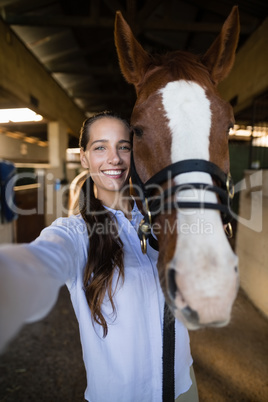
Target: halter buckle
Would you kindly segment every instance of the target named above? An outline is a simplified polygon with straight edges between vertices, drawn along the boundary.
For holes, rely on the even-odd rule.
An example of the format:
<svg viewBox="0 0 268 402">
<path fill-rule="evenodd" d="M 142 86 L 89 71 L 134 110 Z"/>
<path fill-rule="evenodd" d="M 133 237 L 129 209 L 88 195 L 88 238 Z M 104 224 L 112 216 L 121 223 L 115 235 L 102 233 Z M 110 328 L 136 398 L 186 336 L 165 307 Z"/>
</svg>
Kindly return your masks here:
<svg viewBox="0 0 268 402">
<path fill-rule="evenodd" d="M 226 225 L 225 229 L 224 229 L 226 234 L 228 238 L 232 238 L 233 236 L 233 231 L 231 223 L 230 222 Z"/>
<path fill-rule="evenodd" d="M 142 253 L 146 255 L 147 249 L 147 240 L 149 237 L 151 233 L 152 218 L 151 213 L 149 209 L 148 199 L 146 198 L 144 199 L 145 209 L 145 216 L 146 218 L 141 221 L 139 225 L 138 231 L 138 235 L 140 239 Z"/>
<path fill-rule="evenodd" d="M 147 252 L 147 244 L 145 235 L 143 235 L 142 238 L 142 240 L 140 240 L 141 248 L 143 254 L 146 254 Z"/>
<path fill-rule="evenodd" d="M 139 225 L 138 234 L 140 239 L 141 245 L 141 247 L 143 254 L 146 254 L 147 250 L 147 239 L 149 236 L 151 232 L 151 225 L 148 223 L 143 219 L 140 223 Z"/>
<path fill-rule="evenodd" d="M 227 175 L 226 184 L 226 188 L 230 199 L 233 199 L 235 191 L 234 190 L 234 186 L 230 172 Z"/>
<path fill-rule="evenodd" d="M 148 199 L 145 197 L 144 201 L 147 215 L 148 217 L 149 223 L 151 226 L 152 222 L 152 218 L 151 213 L 149 208 Z M 150 229 L 151 231 L 151 228 Z"/>
</svg>

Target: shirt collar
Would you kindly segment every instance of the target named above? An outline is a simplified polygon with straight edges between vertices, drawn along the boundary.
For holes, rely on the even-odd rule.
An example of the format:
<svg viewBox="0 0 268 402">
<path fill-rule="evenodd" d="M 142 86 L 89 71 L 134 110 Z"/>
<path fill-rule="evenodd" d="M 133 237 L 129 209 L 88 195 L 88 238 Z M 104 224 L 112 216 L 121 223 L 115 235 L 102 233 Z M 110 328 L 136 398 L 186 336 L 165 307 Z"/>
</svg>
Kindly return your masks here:
<svg viewBox="0 0 268 402">
<path fill-rule="evenodd" d="M 134 202 L 133 208 L 131 212 L 132 213 L 132 217 L 136 216 L 137 215 L 141 215 L 142 217 L 142 215 L 138 207 L 134 198 L 132 196 L 132 198 Z M 122 215 L 124 213 L 120 210 L 117 210 L 104 205 L 105 208 L 111 212 L 116 216 L 118 215 Z"/>
</svg>

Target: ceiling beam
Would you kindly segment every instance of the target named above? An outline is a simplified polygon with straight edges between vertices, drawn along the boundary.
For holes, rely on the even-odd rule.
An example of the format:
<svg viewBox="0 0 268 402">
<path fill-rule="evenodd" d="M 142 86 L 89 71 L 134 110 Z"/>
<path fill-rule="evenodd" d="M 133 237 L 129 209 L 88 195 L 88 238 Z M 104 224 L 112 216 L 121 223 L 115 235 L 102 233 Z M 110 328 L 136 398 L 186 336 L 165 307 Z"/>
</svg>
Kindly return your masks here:
<svg viewBox="0 0 268 402">
<path fill-rule="evenodd" d="M 118 0 L 103 0 L 104 2 L 111 11 L 115 14 L 117 10 L 121 10 L 121 11 L 124 15 L 126 12 L 125 8 L 123 7 L 122 6 Z"/>
<path fill-rule="evenodd" d="M 70 28 L 75 27 L 110 28 L 114 28 L 114 19 L 101 17 L 99 20 L 94 20 L 93 18 L 89 17 L 63 16 L 63 17 L 55 15 L 26 15 L 22 16 L 16 15 L 8 15 L 5 16 L 5 22 L 11 25 L 45 26 L 69 27 Z M 142 28 L 144 30 L 158 30 L 167 31 L 190 32 L 220 32 L 223 23 L 182 22 L 184 21 L 177 22 L 165 21 L 147 21 Z M 251 34 L 253 27 L 249 26 L 241 27 L 241 33 L 246 34 Z"/>
<path fill-rule="evenodd" d="M 89 65 L 89 66 L 86 71 L 82 72 L 78 69 L 73 68 L 75 69 L 70 70 L 66 69 L 65 71 L 62 67 L 60 70 L 54 69 L 53 70 L 52 74 L 62 74 L 71 75 L 86 76 L 91 77 L 92 73 L 94 75 L 112 75 L 116 74 L 121 75 L 120 70 L 114 66 L 110 65 L 104 66 L 103 65 L 99 66 L 95 66 Z"/>
<path fill-rule="evenodd" d="M 17 2 L 14 0 L 2 0 L 1 3 L 1 8 L 3 8 L 7 6 L 10 6 L 11 4 Z"/>
<path fill-rule="evenodd" d="M 179 21 L 181 22 L 161 21 L 149 21 L 144 26 L 144 30 L 168 31 L 187 32 L 200 32 L 215 33 L 219 33 L 222 27 L 222 23 L 217 23 L 195 22 L 187 22 Z M 252 32 L 252 27 L 242 27 L 241 30 L 243 33 L 248 34 Z"/>
<path fill-rule="evenodd" d="M 102 101 L 104 102 L 110 100 L 117 100 L 115 101 L 122 100 L 120 99 L 124 100 L 126 99 L 126 95 L 125 93 L 121 93 L 115 92 L 117 93 L 111 93 L 95 92 L 90 91 L 90 93 L 88 92 L 77 92 L 73 91 L 72 98 L 86 99 L 90 102 L 93 101 Z"/>
<path fill-rule="evenodd" d="M 126 3 L 127 8 L 126 13 L 126 18 L 130 26 L 134 28 L 136 24 L 137 23 L 135 23 L 137 19 L 136 16 L 137 9 L 136 6 L 136 0 L 127 0 Z M 135 28 L 134 31 L 135 33 Z"/>
<path fill-rule="evenodd" d="M 219 15 L 224 18 L 230 13 L 233 5 L 238 4 L 239 11 L 241 20 L 243 19 L 244 23 L 257 24 L 257 18 L 263 18 L 263 6 L 259 8 L 256 3 L 259 3 L 255 1 L 226 2 L 228 1 L 223 2 L 209 1 L 205 2 L 205 4 L 203 0 L 188 0 L 191 4 L 206 11 L 214 13 L 215 15 Z"/>
<path fill-rule="evenodd" d="M 25 107 L 29 107 L 49 120 L 60 120 L 64 122 L 70 131 L 76 133 L 78 132 L 85 117 L 85 113 L 71 100 L 67 94 L 57 83 L 26 46 L 22 43 L 8 26 L 4 22 L 0 20 L 0 32 L 1 52 L 4 56 L 0 58 L 0 90 L 12 94 L 12 97 L 17 98 L 19 103 Z"/>
<path fill-rule="evenodd" d="M 178 50 L 178 46 L 177 42 L 174 42 L 174 40 L 172 44 L 170 38 L 164 38 L 160 33 L 152 32 L 154 33 L 148 32 L 147 31 L 144 35 L 145 37 L 155 44 L 157 44 L 165 47 L 165 49 L 170 50 Z"/>
<path fill-rule="evenodd" d="M 143 20 L 141 21 L 146 20 L 163 1 L 164 0 L 147 0 L 147 1 L 143 7 L 138 14 L 138 21 Z"/>
<path fill-rule="evenodd" d="M 90 12 L 91 18 L 96 19 L 94 20 L 99 20 L 100 14 L 100 0 L 95 0 L 90 2 Z"/>
<path fill-rule="evenodd" d="M 114 26 L 114 19 L 108 18 L 103 18 L 95 19 L 91 17 L 73 16 L 47 15 L 13 15 L 7 13 L 7 14 L 3 16 L 5 22 L 10 25 L 33 26 L 39 26 L 70 27 L 94 27 L 109 28 Z"/>
</svg>

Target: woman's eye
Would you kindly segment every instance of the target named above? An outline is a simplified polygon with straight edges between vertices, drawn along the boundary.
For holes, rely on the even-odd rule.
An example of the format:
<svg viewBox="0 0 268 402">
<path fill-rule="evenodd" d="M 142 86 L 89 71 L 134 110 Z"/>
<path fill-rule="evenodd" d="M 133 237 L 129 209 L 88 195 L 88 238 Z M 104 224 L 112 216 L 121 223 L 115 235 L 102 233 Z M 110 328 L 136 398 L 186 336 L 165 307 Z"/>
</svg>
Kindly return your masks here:
<svg viewBox="0 0 268 402">
<path fill-rule="evenodd" d="M 141 137 L 143 134 L 143 129 L 141 127 L 137 126 L 133 126 L 132 129 L 133 135 L 134 133 L 137 137 Z"/>
<path fill-rule="evenodd" d="M 106 149 L 102 146 L 99 146 L 94 149 L 97 151 Z"/>
<path fill-rule="evenodd" d="M 127 151 L 131 151 L 131 148 L 128 146 L 122 146 L 121 145 L 120 150 Z"/>
</svg>

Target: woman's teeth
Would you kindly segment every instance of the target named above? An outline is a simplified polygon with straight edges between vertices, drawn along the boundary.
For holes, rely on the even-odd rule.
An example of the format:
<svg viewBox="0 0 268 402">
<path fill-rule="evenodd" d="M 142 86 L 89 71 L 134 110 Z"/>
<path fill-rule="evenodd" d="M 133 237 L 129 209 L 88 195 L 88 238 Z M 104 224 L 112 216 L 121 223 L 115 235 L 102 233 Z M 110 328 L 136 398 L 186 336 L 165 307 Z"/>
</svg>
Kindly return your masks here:
<svg viewBox="0 0 268 402">
<path fill-rule="evenodd" d="M 106 171 L 104 171 L 102 172 L 106 175 L 115 176 L 121 175 L 123 172 L 123 170 L 110 170 Z"/>
</svg>

